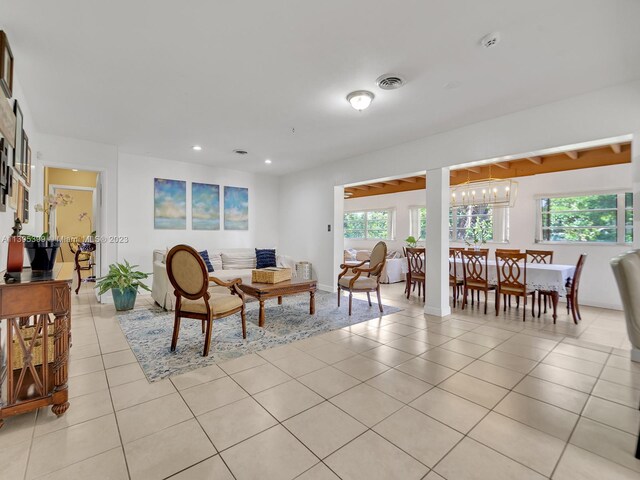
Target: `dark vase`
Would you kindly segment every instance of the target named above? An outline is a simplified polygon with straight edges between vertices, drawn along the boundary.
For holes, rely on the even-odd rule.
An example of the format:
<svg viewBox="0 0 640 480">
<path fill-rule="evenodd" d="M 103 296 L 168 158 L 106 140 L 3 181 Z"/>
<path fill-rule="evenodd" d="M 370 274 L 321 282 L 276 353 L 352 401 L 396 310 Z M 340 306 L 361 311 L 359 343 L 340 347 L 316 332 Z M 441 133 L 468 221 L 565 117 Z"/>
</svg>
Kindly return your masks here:
<svg viewBox="0 0 640 480">
<path fill-rule="evenodd" d="M 45 271 L 49 272 L 53 270 L 58 250 L 60 246 L 60 242 L 56 240 L 47 240 L 45 241 L 25 241 L 24 244 L 29 260 L 31 267 L 33 271 Z"/>
<path fill-rule="evenodd" d="M 133 309 L 135 304 L 137 293 L 137 287 L 129 287 L 122 291 L 118 288 L 112 289 L 112 293 L 115 307 L 117 311 L 124 311 Z"/>
</svg>

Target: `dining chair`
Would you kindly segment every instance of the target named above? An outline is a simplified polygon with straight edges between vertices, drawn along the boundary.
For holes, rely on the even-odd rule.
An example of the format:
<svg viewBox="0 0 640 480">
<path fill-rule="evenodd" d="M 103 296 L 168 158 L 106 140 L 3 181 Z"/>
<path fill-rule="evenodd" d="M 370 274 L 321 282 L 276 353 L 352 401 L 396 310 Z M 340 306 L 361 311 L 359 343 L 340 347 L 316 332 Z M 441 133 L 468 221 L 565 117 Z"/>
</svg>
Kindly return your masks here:
<svg viewBox="0 0 640 480">
<path fill-rule="evenodd" d="M 464 283 L 461 279 L 458 279 L 457 274 L 457 266 L 456 261 L 459 256 L 459 249 L 453 248 L 449 248 L 449 285 L 452 289 L 453 302 L 454 306 L 456 305 L 462 288 Z"/>
<path fill-rule="evenodd" d="M 478 291 L 478 305 L 480 305 L 479 295 L 481 291 L 484 292 L 485 302 L 484 313 L 487 314 L 487 309 L 488 291 L 497 289 L 495 285 L 490 285 L 488 281 L 488 271 L 487 267 L 488 257 L 488 249 L 483 249 L 478 251 L 474 250 L 465 250 L 461 252 L 463 272 L 463 280 L 464 284 L 462 308 L 463 310 L 467 303 L 468 292 L 471 292 L 473 306 L 473 292 Z"/>
<path fill-rule="evenodd" d="M 387 249 L 386 243 L 382 242 L 378 242 L 374 247 L 368 260 L 355 265 L 349 265 L 343 264 L 339 267 L 343 269 L 338 278 L 338 308 L 340 305 L 342 290 L 349 292 L 349 316 L 352 316 L 352 297 L 354 293 L 366 292 L 369 306 L 372 306 L 370 293 L 376 292 L 380 311 L 383 314 L 383 307 L 381 302 L 380 287 L 381 273 L 386 263 Z M 369 263 L 369 268 L 362 268 L 367 263 Z"/>
<path fill-rule="evenodd" d="M 242 282 L 240 278 L 225 282 L 215 277 L 209 277 L 206 265 L 202 258 L 195 249 L 187 245 L 177 245 L 170 250 L 166 258 L 166 266 L 168 277 L 175 290 L 176 301 L 174 326 L 171 347 L 171 352 L 176 349 L 180 326 L 181 318 L 190 318 L 202 321 L 202 329 L 206 336 L 204 345 L 203 356 L 208 356 L 211 341 L 212 321 L 218 319 L 223 318 L 237 313 L 241 313 L 242 330 L 243 338 L 246 338 L 246 326 L 244 293 L 238 287 Z M 209 287 L 210 281 L 218 286 Z"/>
<path fill-rule="evenodd" d="M 496 317 L 499 313 L 500 303 L 500 295 L 503 295 L 506 301 L 506 295 L 514 296 L 523 298 L 523 321 L 526 321 L 526 309 L 528 296 L 532 295 L 532 315 L 534 315 L 535 299 L 535 289 L 528 289 L 526 282 L 526 260 L 527 256 L 526 253 L 500 253 L 498 250 L 495 254 L 498 284 L 496 294 Z M 505 300 L 504 311 L 506 311 L 507 304 Z"/>
<path fill-rule="evenodd" d="M 424 300 L 426 300 L 426 294 L 425 289 L 426 285 L 425 268 L 425 262 L 426 248 L 406 248 L 406 254 L 408 270 L 407 278 L 409 286 L 417 283 L 418 291 L 418 297 L 422 295 Z M 407 292 L 407 299 L 409 299 L 411 293 L 409 289 Z"/>
<path fill-rule="evenodd" d="M 578 294 L 580 281 L 582 272 L 587 255 L 583 253 L 579 257 L 573 277 L 567 282 L 567 286 L 568 290 L 567 295 L 567 314 L 571 313 L 575 324 L 577 324 L 581 317 L 579 306 L 579 301 Z"/>
<path fill-rule="evenodd" d="M 554 251 L 552 250 L 530 250 L 528 249 L 524 251 L 527 255 L 527 263 L 534 264 L 552 264 Z M 538 318 L 542 314 L 542 301 L 544 301 L 544 313 L 547 314 L 547 303 L 551 304 L 550 292 L 542 290 L 538 290 Z"/>
<path fill-rule="evenodd" d="M 521 252 L 520 249 L 496 249 L 495 253 L 499 253 L 504 254 L 504 253 L 511 254 L 516 254 Z M 508 305 L 510 309 L 511 307 L 511 301 L 512 297 L 513 296 L 509 295 L 504 297 L 506 298 L 505 302 L 505 306 L 506 306 L 506 302 L 508 299 Z M 519 308 L 520 303 L 520 298 L 518 295 L 516 298 L 516 308 Z"/>
</svg>

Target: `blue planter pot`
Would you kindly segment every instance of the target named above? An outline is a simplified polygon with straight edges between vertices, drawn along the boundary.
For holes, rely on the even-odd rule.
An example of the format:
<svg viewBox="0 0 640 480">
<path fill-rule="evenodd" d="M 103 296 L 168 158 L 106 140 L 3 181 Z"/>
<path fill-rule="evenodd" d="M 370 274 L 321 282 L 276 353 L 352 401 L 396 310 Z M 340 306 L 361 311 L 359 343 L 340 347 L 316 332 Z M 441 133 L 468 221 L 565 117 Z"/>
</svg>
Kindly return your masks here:
<svg viewBox="0 0 640 480">
<path fill-rule="evenodd" d="M 112 293 L 115 307 L 117 311 L 124 311 L 133 309 L 136 300 L 137 294 L 137 288 L 131 287 L 122 291 L 116 288 L 112 289 Z"/>
</svg>

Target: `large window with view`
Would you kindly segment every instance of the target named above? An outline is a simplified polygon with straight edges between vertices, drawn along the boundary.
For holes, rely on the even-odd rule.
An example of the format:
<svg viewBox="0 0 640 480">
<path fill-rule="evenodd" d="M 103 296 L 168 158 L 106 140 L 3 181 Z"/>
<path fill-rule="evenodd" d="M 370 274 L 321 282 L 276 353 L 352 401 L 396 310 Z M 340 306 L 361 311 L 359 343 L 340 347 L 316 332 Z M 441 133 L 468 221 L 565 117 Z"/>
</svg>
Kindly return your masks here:
<svg viewBox="0 0 640 480">
<path fill-rule="evenodd" d="M 344 217 L 344 238 L 355 239 L 364 239 L 389 240 L 393 239 L 393 225 L 394 217 L 392 209 L 382 209 L 376 210 L 345 212 Z"/>
<path fill-rule="evenodd" d="M 449 240 L 456 242 L 464 242 L 470 238 L 472 230 L 482 224 L 489 233 L 487 240 L 495 242 L 508 242 L 508 208 L 494 208 L 490 206 L 470 205 L 449 209 Z M 418 241 L 423 241 L 426 237 L 427 221 L 425 207 L 410 207 L 410 235 L 414 236 Z"/>
<path fill-rule="evenodd" d="M 631 243 L 633 239 L 633 196 L 631 192 L 609 192 L 566 196 L 546 197 L 539 198 L 538 219 L 539 231 L 538 242 L 583 243 Z"/>
</svg>

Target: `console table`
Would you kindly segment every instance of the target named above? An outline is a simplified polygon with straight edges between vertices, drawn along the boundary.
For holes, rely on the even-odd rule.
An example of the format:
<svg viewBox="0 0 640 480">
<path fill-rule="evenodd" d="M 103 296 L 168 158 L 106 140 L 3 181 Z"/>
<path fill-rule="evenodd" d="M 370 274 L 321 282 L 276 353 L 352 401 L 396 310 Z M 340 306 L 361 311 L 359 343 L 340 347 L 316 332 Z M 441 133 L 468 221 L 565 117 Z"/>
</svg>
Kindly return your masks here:
<svg viewBox="0 0 640 480">
<path fill-rule="evenodd" d="M 67 384 L 70 340 L 71 304 L 71 283 L 73 271 L 68 266 L 58 264 L 52 272 L 33 272 L 29 269 L 4 276 L 0 281 L 0 382 L 2 395 L 0 399 L 0 428 L 4 418 L 34 410 L 52 404 L 52 411 L 59 416 L 69 408 Z"/>
</svg>

